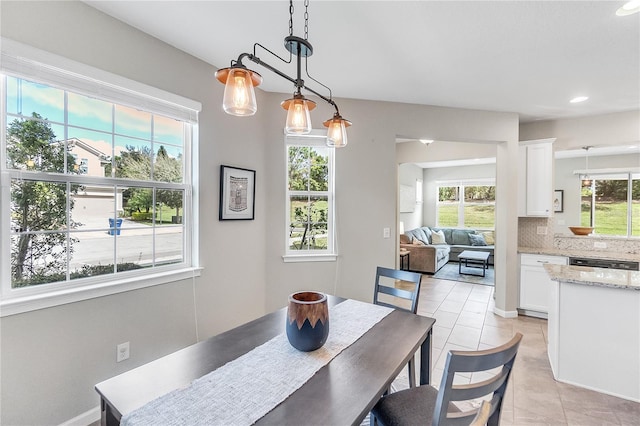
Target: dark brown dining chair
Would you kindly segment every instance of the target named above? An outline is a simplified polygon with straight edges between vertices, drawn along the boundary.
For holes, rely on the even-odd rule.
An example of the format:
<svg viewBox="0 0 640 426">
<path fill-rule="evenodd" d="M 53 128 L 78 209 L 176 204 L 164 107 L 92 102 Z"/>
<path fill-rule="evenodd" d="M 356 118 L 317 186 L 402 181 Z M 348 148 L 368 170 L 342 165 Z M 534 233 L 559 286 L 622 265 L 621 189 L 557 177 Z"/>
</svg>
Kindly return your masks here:
<svg viewBox="0 0 640 426">
<path fill-rule="evenodd" d="M 422 275 L 418 273 L 382 267 L 377 267 L 373 302 L 378 305 L 385 306 L 407 311 L 416 314 L 417 312 L 419 294 Z M 408 364 L 409 387 L 415 387 L 415 356 L 412 356 Z"/>
<path fill-rule="evenodd" d="M 468 425 L 480 421 L 476 417 L 482 418 L 481 410 L 475 408 L 464 411 L 455 404 L 455 402 L 467 402 L 482 398 L 488 399 L 490 403 L 487 425 L 495 426 L 499 424 L 502 405 L 508 381 L 522 337 L 522 333 L 517 333 L 510 341 L 496 348 L 476 351 L 452 351 L 448 353 L 444 372 L 439 390 L 429 385 L 425 385 L 393 393 L 383 396 L 372 410 L 370 419 L 372 424 L 380 424 L 385 426 L 400 425 L 407 426 L 428 424 L 430 420 L 434 426 Z M 483 372 L 493 375 L 489 378 L 469 384 L 453 385 L 455 373 L 469 373 L 471 372 Z M 498 371 L 490 371 L 498 368 Z"/>
</svg>

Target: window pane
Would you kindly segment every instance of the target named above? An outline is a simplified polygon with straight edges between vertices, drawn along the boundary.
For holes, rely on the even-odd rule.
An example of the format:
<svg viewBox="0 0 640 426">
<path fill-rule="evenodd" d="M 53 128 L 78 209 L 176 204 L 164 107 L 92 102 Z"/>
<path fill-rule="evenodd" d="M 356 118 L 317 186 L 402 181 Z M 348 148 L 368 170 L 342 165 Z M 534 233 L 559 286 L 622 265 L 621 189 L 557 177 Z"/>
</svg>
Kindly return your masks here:
<svg viewBox="0 0 640 426">
<path fill-rule="evenodd" d="M 466 204 L 464 207 L 464 227 L 483 229 L 493 229 L 495 221 L 495 204 L 476 204 L 472 205 Z"/>
<path fill-rule="evenodd" d="M 64 91 L 44 85 L 12 77 L 7 77 L 7 112 L 15 114 L 19 114 L 31 118 L 34 112 L 44 119 L 64 123 Z"/>
<path fill-rule="evenodd" d="M 62 281 L 66 279 L 67 242 L 65 233 L 37 233 L 25 232 L 11 237 L 11 282 L 12 288 Z"/>
<path fill-rule="evenodd" d="M 328 197 L 324 196 L 290 196 L 290 219 L 289 248 L 293 250 L 326 250 L 328 247 Z"/>
<path fill-rule="evenodd" d="M 131 220 L 136 222 L 140 225 L 145 224 L 151 224 L 153 221 L 153 188 L 146 188 L 132 187 L 123 191 L 123 205 L 126 216 L 131 218 Z"/>
<path fill-rule="evenodd" d="M 82 127 L 90 129 L 111 132 L 113 131 L 113 104 L 111 103 L 70 92 L 68 92 L 68 122 L 70 125 Z"/>
<path fill-rule="evenodd" d="M 184 190 L 178 190 L 158 189 L 156 193 L 157 216 L 156 219 L 157 223 L 166 223 L 181 224 L 182 220 L 184 200 Z"/>
<path fill-rule="evenodd" d="M 141 180 L 151 180 L 151 160 L 153 156 L 153 152 L 151 148 L 151 144 L 128 138 L 116 136 L 115 144 L 117 148 L 126 147 L 120 151 L 120 155 L 116 157 L 116 177 L 127 178 Z"/>
<path fill-rule="evenodd" d="M 120 105 L 115 105 L 115 133 L 149 140 L 151 139 L 151 115 L 150 113 L 127 107 Z"/>
<path fill-rule="evenodd" d="M 94 225 L 105 229 L 100 231 L 88 232 L 72 232 L 71 235 L 75 241 L 69 267 L 71 280 L 114 273 L 114 238 L 116 237 L 117 227 L 111 232 L 108 228 L 108 218 L 104 217 Z"/>
<path fill-rule="evenodd" d="M 309 152 L 310 148 L 306 147 L 290 146 L 289 151 L 288 178 L 289 184 L 289 190 L 293 190 L 304 191 L 308 190 L 309 174 Z"/>
<path fill-rule="evenodd" d="M 24 120 L 15 118 L 8 123 L 7 134 L 7 166 L 12 169 L 35 171 L 58 172 L 63 172 L 65 159 L 65 143 L 60 143 L 50 123 L 39 120 Z M 68 169 L 73 170 L 73 157 L 68 154 Z"/>
<path fill-rule="evenodd" d="M 121 272 L 129 270 L 149 267 L 153 266 L 153 227 L 149 226 L 150 227 L 133 229 L 129 230 L 125 228 L 122 229 L 120 235 L 116 235 L 116 248 L 117 270 Z"/>
<path fill-rule="evenodd" d="M 438 201 L 442 202 L 446 201 L 448 202 L 459 201 L 459 187 L 455 186 L 450 186 L 446 187 L 438 187 L 439 195 Z"/>
<path fill-rule="evenodd" d="M 155 160 L 154 169 L 154 180 L 164 182 L 168 182 L 179 183 L 183 182 L 182 150 L 171 146 L 166 147 L 161 145 L 158 150 Z"/>
<path fill-rule="evenodd" d="M 465 202 L 472 202 L 476 203 L 481 202 L 495 202 L 495 186 L 464 186 L 465 198 L 464 196 Z"/>
<path fill-rule="evenodd" d="M 438 226 L 445 227 L 454 227 L 458 226 L 458 208 L 459 204 L 457 203 L 442 203 L 438 205 Z"/>
<path fill-rule="evenodd" d="M 175 226 L 165 227 L 156 229 L 155 254 L 155 261 L 156 265 L 168 264 L 173 263 L 178 263 L 184 261 L 184 252 L 183 248 L 184 232 L 183 227 Z"/>
<path fill-rule="evenodd" d="M 73 205 L 70 213 L 73 222 L 78 230 L 91 230 L 98 231 L 102 234 L 107 234 L 107 228 L 111 227 L 111 222 L 116 215 L 116 205 L 122 206 L 122 189 L 116 194 L 114 186 L 106 185 L 80 185 L 77 191 L 73 198 Z M 80 239 L 84 241 L 85 237 Z"/>
<path fill-rule="evenodd" d="M 16 179 L 11 179 L 11 229 L 17 232 L 52 230 L 66 230 L 67 224 L 66 210 L 67 206 L 67 199 L 66 184 Z"/>
<path fill-rule="evenodd" d="M 153 121 L 154 141 L 167 143 L 178 146 L 183 146 L 184 127 L 184 123 L 170 118 L 157 115 L 154 115 Z"/>
<path fill-rule="evenodd" d="M 595 233 L 603 235 L 627 235 L 627 224 L 628 204 L 627 200 L 628 188 L 628 178 L 622 179 L 595 179 L 595 216 L 594 221 Z"/>
</svg>

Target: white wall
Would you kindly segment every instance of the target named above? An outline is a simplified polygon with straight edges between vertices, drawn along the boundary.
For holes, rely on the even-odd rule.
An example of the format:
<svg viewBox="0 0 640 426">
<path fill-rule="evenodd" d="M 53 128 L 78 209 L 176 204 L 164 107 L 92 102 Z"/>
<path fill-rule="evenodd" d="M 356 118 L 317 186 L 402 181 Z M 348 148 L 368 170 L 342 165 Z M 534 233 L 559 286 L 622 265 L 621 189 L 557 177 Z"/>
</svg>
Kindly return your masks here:
<svg viewBox="0 0 640 426">
<path fill-rule="evenodd" d="M 397 220 L 403 222 L 405 231 L 417 228 L 423 226 L 424 196 L 424 184 L 423 169 L 420 167 L 413 164 L 400 164 L 398 167 L 398 179 L 399 185 L 411 186 L 415 192 L 416 190 L 416 181 L 419 180 L 423 181 L 423 203 L 416 202 L 414 208 L 414 212 L 399 212 Z"/>
</svg>

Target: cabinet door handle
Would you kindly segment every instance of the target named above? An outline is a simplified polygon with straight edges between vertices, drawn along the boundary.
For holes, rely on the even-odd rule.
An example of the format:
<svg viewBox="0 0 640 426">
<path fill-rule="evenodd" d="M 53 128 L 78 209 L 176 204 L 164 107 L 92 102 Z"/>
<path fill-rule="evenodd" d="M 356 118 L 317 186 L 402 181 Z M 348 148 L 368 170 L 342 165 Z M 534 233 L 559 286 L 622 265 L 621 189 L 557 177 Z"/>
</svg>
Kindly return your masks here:
<svg viewBox="0 0 640 426">
<path fill-rule="evenodd" d="M 550 263 L 547 261 L 543 261 L 539 260 L 536 262 L 544 264 Z"/>
</svg>

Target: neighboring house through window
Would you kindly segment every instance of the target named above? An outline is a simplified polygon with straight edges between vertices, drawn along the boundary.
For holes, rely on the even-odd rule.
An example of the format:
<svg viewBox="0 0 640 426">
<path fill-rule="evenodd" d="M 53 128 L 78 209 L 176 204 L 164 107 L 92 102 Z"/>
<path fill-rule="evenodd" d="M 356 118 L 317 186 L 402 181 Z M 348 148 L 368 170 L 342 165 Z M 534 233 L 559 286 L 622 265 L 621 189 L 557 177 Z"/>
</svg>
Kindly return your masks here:
<svg viewBox="0 0 640 426">
<path fill-rule="evenodd" d="M 157 98 L 157 88 L 152 102 L 145 93 L 136 94 L 127 87 L 119 89 L 112 84 L 55 68 L 41 67 L 30 61 L 13 66 L 21 61 L 3 50 L 3 60 L 8 59 L 8 65 L 2 67 L 1 85 L 4 132 L 1 139 L 2 207 L 0 214 L 3 238 L 0 244 L 3 306 L 33 296 L 47 297 L 58 293 L 111 282 L 118 284 L 124 277 L 142 279 L 161 271 L 169 274 L 193 267 L 192 206 L 191 158 L 198 105 L 184 100 L 190 107 L 180 107 Z"/>
</svg>

